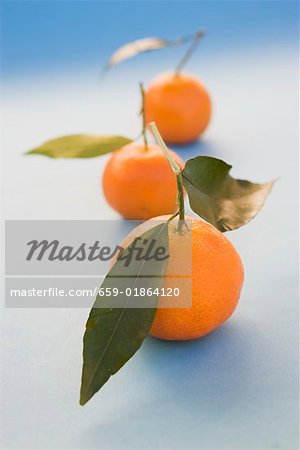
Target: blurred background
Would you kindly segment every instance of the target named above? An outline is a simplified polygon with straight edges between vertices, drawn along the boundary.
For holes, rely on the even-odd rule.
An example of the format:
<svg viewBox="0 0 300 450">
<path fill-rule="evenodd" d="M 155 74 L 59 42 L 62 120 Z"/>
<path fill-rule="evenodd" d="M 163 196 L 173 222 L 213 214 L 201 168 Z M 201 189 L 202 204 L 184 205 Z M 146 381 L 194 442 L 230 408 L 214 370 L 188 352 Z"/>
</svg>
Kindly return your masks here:
<svg viewBox="0 0 300 450">
<path fill-rule="evenodd" d="M 296 2 L 266 1 L 158 2 L 80 2 L 2 2 L 2 70 L 3 138 L 5 164 L 14 170 L 6 170 L 6 214 L 11 218 L 55 218 L 108 217 L 117 217 L 100 199 L 99 178 L 105 158 L 88 161 L 53 161 L 41 158 L 19 158 L 23 153 L 49 139 L 60 135 L 78 133 L 116 133 L 135 138 L 140 131 L 138 82 L 143 81 L 146 85 L 159 72 L 173 69 L 185 51 L 184 47 L 166 49 L 141 55 L 116 67 L 103 78 L 100 71 L 113 51 L 126 42 L 147 36 L 155 36 L 172 39 L 205 27 L 207 34 L 185 69 L 200 78 L 211 94 L 213 102 L 213 119 L 201 142 L 184 150 L 183 159 L 198 153 L 211 154 L 226 159 L 239 169 L 239 175 L 263 181 L 278 175 L 274 165 L 258 164 L 253 156 L 253 148 L 269 162 L 272 157 L 281 168 L 282 150 L 274 151 L 295 144 L 295 111 L 298 103 L 294 91 L 297 81 L 298 16 Z M 23 198 L 25 184 L 32 187 L 31 195 Z M 294 170 L 294 164 L 287 161 L 290 169 Z M 39 201 L 42 188 L 43 202 Z M 55 175 L 55 186 L 51 181 Z"/>
<path fill-rule="evenodd" d="M 255 48 L 268 49 L 272 47 L 281 50 L 283 46 L 296 45 L 298 27 L 297 6 L 296 2 L 284 1 L 276 1 L 188 2 L 173 1 L 163 2 L 131 2 L 125 1 L 101 2 L 56 2 L 42 1 L 8 2 L 2 4 L 3 17 L 2 32 L 3 36 L 2 53 L 3 74 L 5 78 L 17 78 L 32 75 L 37 77 L 47 73 L 58 74 L 63 71 L 80 72 L 93 68 L 99 70 L 116 48 L 125 42 L 148 36 L 157 36 L 172 39 L 192 32 L 202 27 L 206 29 L 208 33 L 196 59 L 220 56 L 238 51 L 245 52 Z M 171 49 L 153 57 L 145 56 L 134 62 L 128 62 L 127 66 L 134 64 L 141 67 L 145 61 L 164 60 L 169 57 L 170 62 L 182 53 L 182 49 Z"/>
<path fill-rule="evenodd" d="M 100 183 L 103 167 L 108 157 L 85 160 L 53 160 L 41 157 L 24 157 L 24 152 L 60 135 L 83 133 L 115 133 L 135 138 L 140 131 L 138 82 L 148 83 L 159 72 L 173 69 L 185 50 L 182 46 L 141 55 L 115 68 L 103 78 L 101 69 L 113 51 L 126 42 L 147 36 L 174 39 L 203 27 L 208 32 L 185 70 L 201 78 L 213 98 L 213 120 L 201 141 L 176 150 L 185 160 L 200 153 L 218 157 L 233 165 L 232 176 L 259 182 L 280 177 L 262 212 L 248 225 L 227 235 L 240 252 L 247 273 L 240 307 L 228 323 L 206 338 L 190 343 L 168 343 L 149 338 L 135 357 L 103 389 L 85 408 L 78 407 L 83 332 L 88 310 L 5 309 L 3 315 L 3 448 L 58 449 L 92 448 L 115 449 L 263 449 L 296 449 L 298 421 L 298 322 L 297 318 L 298 264 L 298 40 L 299 27 L 298 2 L 290 1 L 2 1 L 1 51 L 2 131 L 1 143 L 4 167 L 4 214 L 6 219 L 120 219 L 103 198 Z"/>
</svg>

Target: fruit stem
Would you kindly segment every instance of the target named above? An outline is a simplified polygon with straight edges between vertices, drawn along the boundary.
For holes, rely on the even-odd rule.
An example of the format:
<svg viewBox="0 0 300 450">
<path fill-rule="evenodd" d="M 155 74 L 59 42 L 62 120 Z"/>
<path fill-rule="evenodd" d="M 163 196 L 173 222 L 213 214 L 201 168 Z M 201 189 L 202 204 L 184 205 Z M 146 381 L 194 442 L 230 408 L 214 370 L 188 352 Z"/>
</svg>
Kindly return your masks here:
<svg viewBox="0 0 300 450">
<path fill-rule="evenodd" d="M 205 35 L 205 31 L 203 30 L 199 30 L 194 34 L 194 38 L 191 44 L 179 62 L 175 70 L 175 74 L 178 76 L 182 70 L 182 69 L 186 64 L 189 60 L 196 49 L 200 41 L 203 37 Z"/>
<path fill-rule="evenodd" d="M 181 170 L 176 161 L 174 160 L 161 136 L 155 123 L 151 122 L 149 126 L 158 144 L 161 148 L 173 172 L 176 176 L 178 195 L 177 201 L 179 210 L 172 216 L 171 215 L 170 221 L 178 215 L 179 215 L 178 227 L 178 231 L 181 232 L 184 224 L 185 224 L 185 214 L 184 197 L 183 182 L 182 177 Z"/>
<path fill-rule="evenodd" d="M 179 215 L 179 209 L 178 211 L 174 213 L 174 214 L 169 217 L 168 222 L 170 222 Z"/>
<path fill-rule="evenodd" d="M 177 175 L 181 173 L 181 169 L 171 155 L 168 148 L 167 147 L 161 136 L 159 131 L 154 121 L 149 124 L 149 127 L 155 138 L 158 144 L 161 148 L 164 154 L 164 155 L 168 161 L 171 168 L 173 172 Z"/>
<path fill-rule="evenodd" d="M 143 85 L 144 84 L 140 82 L 140 89 L 142 101 L 142 104 L 140 113 L 142 117 L 142 133 L 144 141 L 145 149 L 148 150 L 148 142 L 146 132 L 146 127 L 145 108 L 145 93 Z"/>
<path fill-rule="evenodd" d="M 181 172 L 177 175 L 176 179 L 177 183 L 178 194 L 178 198 L 177 200 L 179 208 L 179 214 L 178 231 L 181 232 L 184 224 L 185 224 L 185 215 L 184 196 L 183 185 L 182 176 Z"/>
</svg>

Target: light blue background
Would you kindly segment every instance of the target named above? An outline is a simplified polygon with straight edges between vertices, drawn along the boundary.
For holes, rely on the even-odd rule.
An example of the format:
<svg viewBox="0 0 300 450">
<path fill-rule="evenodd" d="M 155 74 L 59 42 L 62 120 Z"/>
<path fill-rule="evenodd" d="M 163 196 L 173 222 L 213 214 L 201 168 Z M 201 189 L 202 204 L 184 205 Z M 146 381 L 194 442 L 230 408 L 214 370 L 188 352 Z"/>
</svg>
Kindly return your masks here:
<svg viewBox="0 0 300 450">
<path fill-rule="evenodd" d="M 79 68 L 85 65 L 102 65 L 116 48 L 125 42 L 148 36 L 174 38 L 187 34 L 203 27 L 209 32 L 200 53 L 208 55 L 231 52 L 233 48 L 239 48 L 246 52 L 248 47 L 254 45 L 258 48 L 263 45 L 270 42 L 275 45 L 286 43 L 296 45 L 298 25 L 298 13 L 297 2 L 288 1 L 135 1 L 76 1 L 2 1 L 2 54 L 4 75 L 10 76 L 21 75 L 26 71 L 57 70 L 70 66 Z"/>
<path fill-rule="evenodd" d="M 199 341 L 170 343 L 149 338 L 131 361 L 83 408 L 78 405 L 83 330 L 88 313 L 85 309 L 7 309 L 2 311 L 3 349 L 3 448 L 28 449 L 172 449 L 235 450 L 272 449 L 293 450 L 297 448 L 298 408 L 298 216 L 298 120 L 298 81 L 297 4 L 293 2 L 54 2 L 6 2 L 2 4 L 3 152 L 5 167 L 5 218 L 13 219 L 119 219 L 105 201 L 100 188 L 100 177 L 107 157 L 81 161 L 50 160 L 40 157 L 24 158 L 23 152 L 57 135 L 82 132 L 99 133 L 119 133 L 135 137 L 140 131 L 138 81 L 143 80 L 147 83 L 157 72 L 174 67 L 183 49 L 171 49 L 139 57 L 116 68 L 100 84 L 99 75 L 101 67 L 113 50 L 125 41 L 151 35 L 171 38 L 186 34 L 202 26 L 209 31 L 187 68 L 201 78 L 212 94 L 214 113 L 211 125 L 201 142 L 177 150 L 185 160 L 199 153 L 222 158 L 233 165 L 233 176 L 259 181 L 280 177 L 262 212 L 248 226 L 227 235 L 241 254 L 245 268 L 245 283 L 239 306 L 233 317 L 220 329 Z"/>
</svg>

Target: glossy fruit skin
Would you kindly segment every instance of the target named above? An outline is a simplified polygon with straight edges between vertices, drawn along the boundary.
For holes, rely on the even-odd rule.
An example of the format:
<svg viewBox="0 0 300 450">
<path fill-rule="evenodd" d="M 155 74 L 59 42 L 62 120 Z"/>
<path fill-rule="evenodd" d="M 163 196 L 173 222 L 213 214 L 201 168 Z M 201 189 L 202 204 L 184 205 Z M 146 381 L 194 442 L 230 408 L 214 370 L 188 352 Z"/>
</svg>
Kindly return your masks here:
<svg viewBox="0 0 300 450">
<path fill-rule="evenodd" d="M 177 200 L 177 189 L 176 178 L 162 152 L 159 146 L 153 144 L 149 144 L 146 150 L 144 143 L 134 142 L 123 147 L 119 150 L 113 153 L 107 163 L 102 178 L 102 184 L 104 195 L 109 205 L 127 219 L 136 219 L 144 220 L 162 214 L 171 214 L 176 210 Z M 182 169 L 184 164 L 181 158 L 174 152 L 170 151 L 173 157 Z"/>
<path fill-rule="evenodd" d="M 198 219 L 188 217 L 188 224 L 192 230 L 189 238 L 192 244 L 188 249 L 183 237 L 173 230 L 178 228 L 176 220 L 171 222 L 173 226 L 169 230 L 169 251 L 170 257 L 167 268 L 166 277 L 170 276 L 176 273 L 184 274 L 184 267 L 190 264 L 190 257 L 192 261 L 192 305 L 189 298 L 184 298 L 186 293 L 191 293 L 184 289 L 180 293 L 180 302 L 189 307 L 175 308 L 166 308 L 158 307 L 150 333 L 154 337 L 166 340 L 187 340 L 196 339 L 206 335 L 222 325 L 233 313 L 238 303 L 244 279 L 244 271 L 242 262 L 238 253 L 226 236 L 211 225 Z M 132 231 L 121 245 L 127 246 L 133 239 L 155 225 L 155 220 L 153 219 L 140 225 Z M 177 280 L 165 278 L 164 288 L 185 286 L 179 276 Z M 159 299 L 159 305 L 162 304 L 163 299 Z"/>
<path fill-rule="evenodd" d="M 170 144 L 187 144 L 199 138 L 208 126 L 211 116 L 211 100 L 207 91 L 200 81 L 195 77 L 186 74 L 162 73 L 155 78 L 150 85 L 145 94 L 145 111 L 146 123 L 155 122 L 164 140 Z"/>
</svg>

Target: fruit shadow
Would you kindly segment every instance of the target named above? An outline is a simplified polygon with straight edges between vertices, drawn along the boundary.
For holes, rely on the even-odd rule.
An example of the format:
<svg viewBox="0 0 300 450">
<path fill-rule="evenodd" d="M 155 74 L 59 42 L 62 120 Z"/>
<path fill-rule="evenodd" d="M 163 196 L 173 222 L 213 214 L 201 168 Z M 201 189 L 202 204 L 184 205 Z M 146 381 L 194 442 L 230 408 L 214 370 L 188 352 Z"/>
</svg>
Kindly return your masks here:
<svg viewBox="0 0 300 450">
<path fill-rule="evenodd" d="M 152 376 L 156 378 L 158 389 L 171 397 L 174 396 L 181 408 L 202 408 L 213 417 L 222 415 L 232 408 L 239 408 L 241 400 L 245 403 L 247 397 L 252 398 L 254 392 L 257 392 L 257 381 L 253 376 L 253 371 L 256 366 L 256 355 L 251 344 L 253 332 L 252 328 L 229 322 L 214 332 L 200 339 L 191 341 L 163 341 L 153 338 L 148 338 L 144 344 L 144 364 L 149 365 L 148 369 Z"/>
<path fill-rule="evenodd" d="M 201 155 L 209 156 L 213 156 L 216 152 L 213 143 L 207 140 L 198 140 L 196 141 L 195 141 L 190 144 L 182 146 L 169 144 L 169 148 L 173 150 L 185 161 L 190 158 Z"/>
<path fill-rule="evenodd" d="M 188 430 L 193 429 L 194 436 L 203 437 L 209 428 L 211 434 L 216 423 L 220 424 L 227 419 L 236 421 L 245 409 L 257 408 L 257 400 L 262 394 L 264 387 L 263 381 L 257 378 L 257 348 L 252 344 L 254 331 L 252 323 L 230 322 L 209 335 L 198 340 L 181 342 L 177 341 L 164 341 L 149 337 L 145 341 L 139 354 L 139 363 L 145 376 L 144 383 L 147 394 L 145 399 L 142 394 L 141 400 L 135 399 L 126 413 L 105 424 L 100 421 L 89 428 L 81 437 L 81 444 L 94 446 L 101 440 L 103 435 L 118 448 L 122 448 L 125 439 L 130 439 L 130 443 L 140 442 L 137 437 L 142 436 L 147 448 L 151 449 L 159 438 L 158 430 L 163 430 L 164 435 L 170 437 L 179 432 L 178 440 L 186 435 L 183 426 L 188 419 L 187 436 L 191 435 Z M 178 441 L 172 438 L 172 447 Z"/>
</svg>

